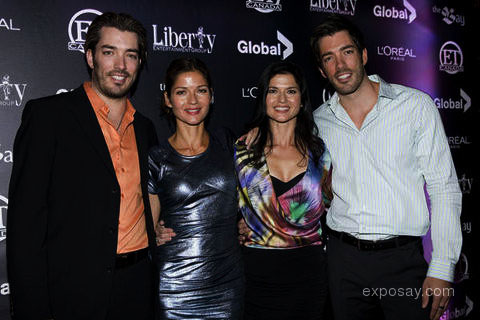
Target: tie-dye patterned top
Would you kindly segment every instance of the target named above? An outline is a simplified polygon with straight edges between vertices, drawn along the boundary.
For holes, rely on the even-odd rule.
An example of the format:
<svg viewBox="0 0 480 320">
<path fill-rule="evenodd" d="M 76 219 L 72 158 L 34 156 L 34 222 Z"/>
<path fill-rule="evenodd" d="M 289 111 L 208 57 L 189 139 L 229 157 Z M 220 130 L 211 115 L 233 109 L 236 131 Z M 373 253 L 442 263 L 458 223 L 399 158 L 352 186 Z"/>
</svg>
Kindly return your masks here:
<svg viewBox="0 0 480 320">
<path fill-rule="evenodd" d="M 325 179 L 329 179 L 331 174 L 331 161 L 329 152 L 326 150 L 316 166 L 310 156 L 305 174 L 301 180 L 286 192 L 277 197 L 275 193 L 266 160 L 264 155 L 261 160 L 261 166 L 258 170 L 247 160 L 251 151 L 247 150 L 244 145 L 235 144 L 235 167 L 239 185 L 238 189 L 240 210 L 250 230 L 246 236 L 245 245 L 250 247 L 286 249 L 322 244 L 322 228 L 320 218 L 325 210 L 326 197 L 322 189 Z"/>
</svg>

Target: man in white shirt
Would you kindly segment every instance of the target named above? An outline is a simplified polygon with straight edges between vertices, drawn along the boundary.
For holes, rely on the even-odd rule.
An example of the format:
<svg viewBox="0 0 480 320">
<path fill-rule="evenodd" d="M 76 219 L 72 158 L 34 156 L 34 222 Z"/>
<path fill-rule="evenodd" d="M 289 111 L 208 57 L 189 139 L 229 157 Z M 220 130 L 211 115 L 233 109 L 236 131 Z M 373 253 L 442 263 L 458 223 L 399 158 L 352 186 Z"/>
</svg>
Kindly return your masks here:
<svg viewBox="0 0 480 320">
<path fill-rule="evenodd" d="M 331 16 L 313 30 L 311 43 L 321 74 L 336 88 L 336 93 L 313 114 L 320 134 L 331 154 L 333 167 L 332 181 L 334 197 L 327 215 L 327 224 L 331 230 L 328 251 L 328 257 L 331 298 L 336 320 L 371 319 L 382 313 L 386 319 L 438 319 L 443 313 L 453 292 L 451 286 L 455 266 L 460 253 L 462 240 L 460 223 L 461 193 L 447 140 L 437 108 L 428 95 L 415 89 L 388 83 L 376 75 L 368 77 L 364 67 L 368 59 L 361 32 L 345 17 Z M 420 237 L 426 234 L 430 225 L 433 247 L 432 260 L 428 266 L 424 259 Z M 424 189 L 425 184 L 431 206 L 430 218 Z"/>
</svg>

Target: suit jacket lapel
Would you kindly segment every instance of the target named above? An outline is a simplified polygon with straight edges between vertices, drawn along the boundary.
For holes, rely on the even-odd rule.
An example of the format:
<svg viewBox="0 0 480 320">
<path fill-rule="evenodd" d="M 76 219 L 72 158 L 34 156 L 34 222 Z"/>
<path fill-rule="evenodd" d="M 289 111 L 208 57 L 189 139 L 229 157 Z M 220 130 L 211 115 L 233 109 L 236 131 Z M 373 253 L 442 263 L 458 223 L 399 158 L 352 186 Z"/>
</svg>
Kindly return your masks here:
<svg viewBox="0 0 480 320">
<path fill-rule="evenodd" d="M 112 175 L 116 178 L 116 176 L 112 160 L 102 131 L 94 111 L 86 94 L 82 86 L 72 92 L 75 98 L 73 103 L 69 106 L 72 111 L 80 123 L 80 125 L 90 142 L 102 160 L 102 162 Z"/>
</svg>

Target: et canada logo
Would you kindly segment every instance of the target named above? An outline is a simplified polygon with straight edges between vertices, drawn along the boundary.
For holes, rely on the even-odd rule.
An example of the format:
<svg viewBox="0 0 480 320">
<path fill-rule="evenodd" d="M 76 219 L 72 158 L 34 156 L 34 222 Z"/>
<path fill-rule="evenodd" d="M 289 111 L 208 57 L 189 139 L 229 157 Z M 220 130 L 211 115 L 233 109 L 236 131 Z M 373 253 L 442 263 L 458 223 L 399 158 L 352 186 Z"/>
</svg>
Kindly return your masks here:
<svg viewBox="0 0 480 320">
<path fill-rule="evenodd" d="M 414 21 L 417 16 L 416 10 L 407 0 L 403 0 L 403 4 L 404 8 L 400 8 L 393 6 L 392 7 L 383 5 L 375 5 L 373 8 L 373 12 L 374 16 L 378 17 L 385 18 L 400 20 L 405 20 L 409 24 Z"/>
<path fill-rule="evenodd" d="M 292 42 L 287 39 L 281 32 L 277 30 L 277 36 L 278 44 L 267 44 L 263 42 L 257 43 L 252 42 L 254 41 L 240 40 L 237 44 L 237 49 L 240 53 L 244 54 L 265 55 L 280 56 L 283 61 L 285 59 L 293 53 L 293 46 Z M 282 43 L 285 48 L 282 51 Z"/>
<path fill-rule="evenodd" d="M 164 51 L 190 53 L 204 53 L 209 54 L 213 52 L 216 35 L 214 34 L 206 33 L 203 26 L 199 26 L 195 32 L 179 32 L 174 30 L 172 26 L 166 26 L 162 28 L 162 31 L 159 31 L 157 24 L 153 24 L 153 51 Z"/>
<path fill-rule="evenodd" d="M 9 18 L 2 18 L 4 17 L 0 18 L 0 30 L 3 29 L 7 30 L 8 31 L 19 31 L 22 29 L 17 26 L 15 26 L 13 19 Z"/>
<path fill-rule="evenodd" d="M 10 79 L 10 75 L 5 74 L 1 77 L 0 88 L 0 106 L 9 107 L 14 106 L 18 107 L 22 105 L 23 100 L 27 84 L 23 83 L 15 83 Z"/>
<path fill-rule="evenodd" d="M 459 45 L 452 41 L 447 41 L 441 46 L 439 54 L 440 68 L 439 66 L 440 71 L 444 71 L 450 74 L 455 74 L 459 72 L 464 72 L 463 61 L 463 54 L 461 49 Z"/>
<path fill-rule="evenodd" d="M 68 50 L 73 51 L 79 51 L 84 53 L 84 49 L 85 37 L 89 27 L 92 22 L 97 16 L 103 13 L 99 11 L 94 9 L 84 9 L 79 11 L 73 15 L 69 22 L 68 29 L 69 42 L 68 43 Z"/>
<path fill-rule="evenodd" d="M 471 106 L 471 99 L 469 95 L 462 89 L 460 89 L 460 97 L 454 98 L 448 97 L 450 98 L 438 98 L 438 97 L 433 100 L 438 109 L 452 109 L 459 110 L 464 112 L 468 111 Z"/>
<path fill-rule="evenodd" d="M 6 227 L 6 221 L 8 206 L 8 199 L 2 195 L 0 195 L 0 242 L 1 242 L 6 239 L 7 234 Z"/>
<path fill-rule="evenodd" d="M 280 4 L 280 0 L 247 0 L 246 3 L 246 8 L 250 8 L 262 13 L 270 13 L 274 11 L 282 11 L 282 5 Z"/>
<path fill-rule="evenodd" d="M 432 9 L 433 13 L 439 14 L 443 17 L 442 21 L 449 25 L 456 24 L 460 25 L 461 27 L 465 26 L 465 16 L 463 15 L 456 14 L 454 8 L 450 8 L 446 7 L 440 8 L 436 6 L 433 6 Z"/>
<path fill-rule="evenodd" d="M 320 12 L 325 13 L 331 13 L 347 15 L 355 15 L 355 8 L 358 0 L 310 0 L 310 11 Z"/>
</svg>

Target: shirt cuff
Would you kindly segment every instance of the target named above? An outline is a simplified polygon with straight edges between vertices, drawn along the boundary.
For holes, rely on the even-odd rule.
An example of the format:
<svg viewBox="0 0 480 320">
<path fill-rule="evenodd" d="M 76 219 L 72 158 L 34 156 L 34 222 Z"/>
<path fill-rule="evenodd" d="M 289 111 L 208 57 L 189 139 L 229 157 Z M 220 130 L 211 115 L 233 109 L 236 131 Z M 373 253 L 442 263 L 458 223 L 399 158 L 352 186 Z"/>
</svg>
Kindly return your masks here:
<svg viewBox="0 0 480 320">
<path fill-rule="evenodd" d="M 431 277 L 443 280 L 450 282 L 453 282 L 454 278 L 455 266 L 455 264 L 442 260 L 432 258 L 431 262 L 430 262 L 427 274 L 428 277 Z"/>
</svg>

